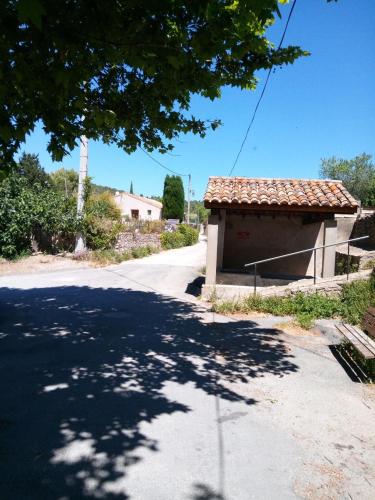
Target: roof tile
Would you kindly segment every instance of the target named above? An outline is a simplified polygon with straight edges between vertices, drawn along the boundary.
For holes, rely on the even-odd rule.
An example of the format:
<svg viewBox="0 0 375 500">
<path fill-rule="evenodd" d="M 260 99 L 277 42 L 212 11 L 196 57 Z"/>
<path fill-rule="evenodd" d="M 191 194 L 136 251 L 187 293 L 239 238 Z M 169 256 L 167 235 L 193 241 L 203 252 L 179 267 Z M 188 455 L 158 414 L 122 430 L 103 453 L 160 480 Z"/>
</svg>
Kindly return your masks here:
<svg viewBox="0 0 375 500">
<path fill-rule="evenodd" d="M 210 177 L 204 200 L 207 207 L 213 204 L 233 205 L 238 204 L 256 207 L 267 205 L 279 206 L 283 205 L 330 209 L 334 208 L 347 210 L 355 212 L 358 206 L 356 201 L 343 185 L 341 181 L 333 180 L 287 179 L 263 179 L 239 177 Z"/>
</svg>

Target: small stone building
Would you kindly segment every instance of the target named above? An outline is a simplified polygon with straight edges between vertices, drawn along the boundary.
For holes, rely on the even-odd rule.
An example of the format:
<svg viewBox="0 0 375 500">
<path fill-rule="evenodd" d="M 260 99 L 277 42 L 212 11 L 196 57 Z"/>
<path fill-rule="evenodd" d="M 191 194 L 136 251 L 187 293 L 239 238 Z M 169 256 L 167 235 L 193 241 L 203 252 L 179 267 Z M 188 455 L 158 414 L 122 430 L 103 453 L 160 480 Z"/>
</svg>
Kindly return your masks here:
<svg viewBox="0 0 375 500">
<path fill-rule="evenodd" d="M 212 210 L 208 222 L 208 232 L 206 274 L 206 283 L 203 291 L 206 296 L 218 285 L 252 285 L 254 268 L 244 268 L 245 264 L 338 241 L 335 214 L 354 214 L 359 206 L 340 181 L 329 180 L 274 179 L 246 178 L 242 177 L 210 177 L 204 200 L 205 207 Z M 259 285 L 283 284 L 303 277 L 312 276 L 314 272 L 314 263 L 313 252 L 298 255 L 257 265 L 257 276 Z M 335 271 L 335 246 L 316 251 L 316 264 L 317 276 L 326 277 L 333 276 Z"/>
</svg>

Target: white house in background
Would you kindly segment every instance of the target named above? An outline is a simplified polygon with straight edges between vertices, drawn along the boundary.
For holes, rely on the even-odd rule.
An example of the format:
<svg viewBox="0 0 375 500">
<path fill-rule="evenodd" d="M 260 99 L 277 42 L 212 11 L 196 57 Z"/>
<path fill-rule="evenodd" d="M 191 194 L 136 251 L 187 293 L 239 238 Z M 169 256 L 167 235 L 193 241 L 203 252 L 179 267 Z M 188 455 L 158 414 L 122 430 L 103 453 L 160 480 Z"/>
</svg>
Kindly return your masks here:
<svg viewBox="0 0 375 500">
<path fill-rule="evenodd" d="M 123 218 L 146 220 L 160 220 L 163 204 L 155 200 L 141 196 L 136 195 L 125 192 L 119 192 L 117 191 L 115 195 L 115 201 L 121 212 Z"/>
</svg>

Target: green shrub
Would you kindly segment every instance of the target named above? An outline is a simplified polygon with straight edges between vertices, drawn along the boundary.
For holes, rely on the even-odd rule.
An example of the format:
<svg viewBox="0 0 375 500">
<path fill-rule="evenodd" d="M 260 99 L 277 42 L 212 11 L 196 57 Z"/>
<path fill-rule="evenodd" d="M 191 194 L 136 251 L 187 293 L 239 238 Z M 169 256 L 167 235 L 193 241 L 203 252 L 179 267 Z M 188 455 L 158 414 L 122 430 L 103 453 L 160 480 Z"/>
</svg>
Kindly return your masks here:
<svg viewBox="0 0 375 500">
<path fill-rule="evenodd" d="M 262 312 L 282 316 L 288 315 L 295 316 L 298 322 L 302 327 L 309 328 L 316 319 L 323 318 L 333 318 L 340 317 L 348 323 L 360 325 L 364 314 L 369 306 L 375 306 L 375 282 L 373 277 L 369 280 L 364 280 L 356 281 L 344 285 L 341 293 L 339 297 L 325 295 L 321 293 L 305 294 L 299 291 L 298 294 L 281 297 L 263 297 L 259 295 L 253 295 L 237 300 L 230 300 L 218 302 L 213 299 L 213 310 L 220 313 L 227 314 L 238 312 L 248 313 L 252 311 Z"/>
<path fill-rule="evenodd" d="M 84 228 L 84 234 L 86 238 L 87 245 L 90 249 L 97 250 L 107 250 L 111 248 L 116 241 L 118 236 L 122 229 L 121 218 L 121 213 L 114 201 L 111 193 L 104 192 L 97 195 L 92 195 L 87 202 L 85 210 L 85 215 L 83 220 Z"/>
<path fill-rule="evenodd" d="M 84 257 L 99 265 L 104 265 L 115 264 L 132 259 L 142 258 L 158 252 L 158 248 L 147 245 L 149 246 L 135 248 L 131 250 L 120 251 L 113 249 L 101 249 L 90 252 Z"/>
<path fill-rule="evenodd" d="M 52 191 L 51 187 L 34 184 L 31 188 L 26 178 L 12 173 L 0 185 L 0 255 L 9 258 L 14 258 L 18 255 L 31 250 L 31 240 L 32 236 L 38 243 L 41 250 L 56 251 L 71 248 L 75 233 L 79 226 L 76 216 L 74 205 L 68 200 Z"/>
<path fill-rule="evenodd" d="M 186 224 L 180 224 L 175 232 L 162 233 L 160 237 L 162 249 L 168 249 L 179 248 L 185 246 L 190 246 L 198 242 L 199 235 L 199 231 L 193 228 Z"/>
<path fill-rule="evenodd" d="M 347 266 L 347 256 L 341 256 L 336 260 L 335 269 L 335 274 L 338 275 L 342 275 L 347 274 L 348 271 Z M 359 268 L 359 263 L 354 261 L 354 260 L 353 256 L 349 256 L 349 274 L 353 273 L 358 272 Z"/>
<path fill-rule="evenodd" d="M 128 260 L 132 258 L 131 252 L 126 251 L 120 252 L 113 249 L 108 249 L 104 250 L 96 250 L 89 253 L 86 257 L 91 261 L 100 265 L 106 265 L 119 263 Z"/>
<path fill-rule="evenodd" d="M 145 221 L 140 227 L 140 232 L 145 234 L 149 234 L 154 233 L 158 234 L 162 233 L 165 229 L 165 221 L 161 220 L 155 220 L 151 221 Z"/>
<path fill-rule="evenodd" d="M 151 255 L 152 253 L 156 253 L 157 250 L 156 247 L 155 247 L 148 245 L 146 246 L 134 248 L 132 251 L 132 254 L 133 258 L 142 258 Z"/>
<path fill-rule="evenodd" d="M 361 324 L 363 315 L 369 306 L 375 306 L 375 287 L 374 278 L 372 277 L 368 280 L 355 281 L 344 286 L 341 294 L 342 308 L 341 316 L 342 316 L 344 320 L 352 324 Z"/>
<path fill-rule="evenodd" d="M 185 244 L 185 246 L 190 246 L 197 243 L 198 241 L 199 235 L 199 231 L 186 224 L 180 224 L 178 227 L 178 231 L 184 236 Z"/>
<path fill-rule="evenodd" d="M 162 233 L 160 237 L 161 245 L 163 249 L 168 249 L 179 248 L 185 246 L 185 239 L 183 234 L 179 232 L 175 231 L 177 232 L 170 232 Z"/>
<path fill-rule="evenodd" d="M 122 229 L 122 225 L 118 222 L 108 218 L 104 218 L 91 215 L 87 215 L 84 219 L 84 232 L 86 239 L 87 246 L 93 250 L 106 250 L 111 248 L 116 241 L 118 236 Z"/>
</svg>

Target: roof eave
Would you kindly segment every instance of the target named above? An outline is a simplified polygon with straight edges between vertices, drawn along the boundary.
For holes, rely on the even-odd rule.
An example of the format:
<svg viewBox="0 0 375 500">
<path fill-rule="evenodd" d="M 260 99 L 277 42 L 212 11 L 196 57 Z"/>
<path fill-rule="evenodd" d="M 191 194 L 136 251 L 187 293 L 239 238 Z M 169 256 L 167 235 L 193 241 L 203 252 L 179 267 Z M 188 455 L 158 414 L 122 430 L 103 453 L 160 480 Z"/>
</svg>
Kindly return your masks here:
<svg viewBox="0 0 375 500">
<path fill-rule="evenodd" d="M 256 204 L 247 204 L 241 203 L 237 204 L 228 203 L 210 202 L 205 199 L 204 203 L 205 209 L 217 209 L 242 210 L 252 212 L 290 212 L 313 213 L 342 214 L 356 214 L 358 207 L 348 206 L 344 207 L 334 206 L 319 206 L 297 205 L 278 205 Z"/>
</svg>

